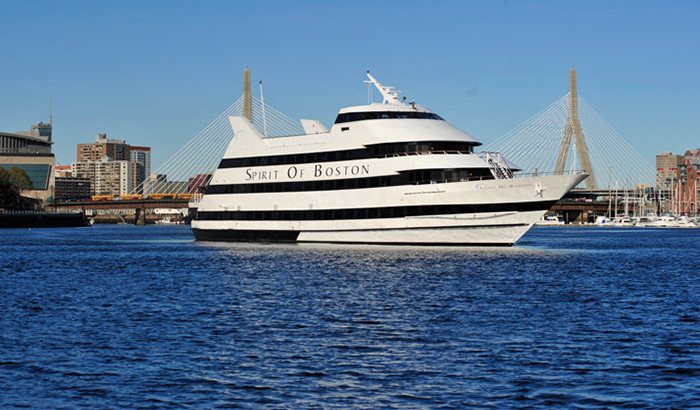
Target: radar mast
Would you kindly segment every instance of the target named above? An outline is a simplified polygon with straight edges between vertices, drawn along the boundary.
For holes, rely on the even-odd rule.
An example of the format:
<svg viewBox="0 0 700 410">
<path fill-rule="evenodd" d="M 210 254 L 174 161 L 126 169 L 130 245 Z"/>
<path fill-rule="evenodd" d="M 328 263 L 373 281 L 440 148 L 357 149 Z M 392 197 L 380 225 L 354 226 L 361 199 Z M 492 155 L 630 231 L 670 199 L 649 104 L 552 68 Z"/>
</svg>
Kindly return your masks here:
<svg viewBox="0 0 700 410">
<path fill-rule="evenodd" d="M 365 73 L 369 79 L 369 82 L 375 86 L 383 96 L 383 104 L 403 104 L 399 99 L 399 92 L 393 87 L 385 86 L 381 84 L 378 80 L 371 75 L 369 70 Z"/>
</svg>

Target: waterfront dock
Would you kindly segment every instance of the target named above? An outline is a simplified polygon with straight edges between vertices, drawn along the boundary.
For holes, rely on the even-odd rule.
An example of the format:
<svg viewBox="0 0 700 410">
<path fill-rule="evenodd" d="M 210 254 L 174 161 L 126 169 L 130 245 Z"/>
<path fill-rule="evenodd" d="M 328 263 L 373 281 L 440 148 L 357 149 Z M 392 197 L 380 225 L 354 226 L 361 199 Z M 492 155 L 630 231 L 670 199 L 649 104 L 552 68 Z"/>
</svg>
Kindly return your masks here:
<svg viewBox="0 0 700 410">
<path fill-rule="evenodd" d="M 63 212 L 59 213 L 53 212 L 27 211 L 6 211 L 0 213 L 0 228 L 53 228 L 76 227 L 80 227 L 89 226 L 83 212 Z"/>
</svg>

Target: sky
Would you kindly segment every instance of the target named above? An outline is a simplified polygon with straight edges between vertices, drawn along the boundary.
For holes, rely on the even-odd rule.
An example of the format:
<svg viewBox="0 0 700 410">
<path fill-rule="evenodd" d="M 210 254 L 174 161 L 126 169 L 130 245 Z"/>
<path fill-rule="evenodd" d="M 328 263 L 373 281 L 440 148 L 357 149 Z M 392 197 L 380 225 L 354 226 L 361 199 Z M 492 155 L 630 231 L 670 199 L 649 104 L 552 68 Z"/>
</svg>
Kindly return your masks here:
<svg viewBox="0 0 700 410">
<path fill-rule="evenodd" d="M 330 126 L 341 107 L 367 103 L 364 72 L 370 68 L 377 78 L 488 144 L 551 104 L 567 92 L 569 66 L 577 69 L 579 94 L 652 164 L 656 153 L 700 148 L 700 83 L 697 72 L 700 65 L 700 1 L 412 1 L 217 1 L 211 0 L 71 1 L 0 0 L 0 131 L 28 130 L 32 123 L 48 120 L 49 100 L 53 103 L 54 149 L 59 164 L 75 162 L 77 143 L 94 141 L 96 133 L 106 132 L 109 137 L 152 147 L 154 170 L 242 94 L 242 70 L 250 66 L 254 83 L 265 81 L 265 102 L 293 118 L 315 118 Z"/>
</svg>

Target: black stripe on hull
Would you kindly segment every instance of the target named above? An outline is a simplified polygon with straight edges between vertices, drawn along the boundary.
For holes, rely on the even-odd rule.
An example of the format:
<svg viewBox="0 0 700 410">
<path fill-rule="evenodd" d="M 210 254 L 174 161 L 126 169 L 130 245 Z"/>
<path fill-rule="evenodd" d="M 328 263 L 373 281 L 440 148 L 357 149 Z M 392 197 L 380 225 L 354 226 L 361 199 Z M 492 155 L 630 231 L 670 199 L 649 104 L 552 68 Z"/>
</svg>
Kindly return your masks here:
<svg viewBox="0 0 700 410">
<path fill-rule="evenodd" d="M 380 219 L 410 217 L 463 214 L 509 212 L 546 211 L 554 205 L 556 201 L 546 201 L 490 204 L 456 205 L 432 205 L 402 206 L 371 208 L 357 208 L 335 209 L 307 210 L 250 211 L 198 211 L 194 220 L 206 220 L 215 221 L 236 220 L 259 221 L 271 220 L 284 221 L 319 220 Z"/>
<path fill-rule="evenodd" d="M 296 242 L 299 235 L 299 231 L 283 230 L 229 230 L 201 229 L 193 228 L 192 230 L 196 240 L 201 241 L 247 242 Z"/>
</svg>

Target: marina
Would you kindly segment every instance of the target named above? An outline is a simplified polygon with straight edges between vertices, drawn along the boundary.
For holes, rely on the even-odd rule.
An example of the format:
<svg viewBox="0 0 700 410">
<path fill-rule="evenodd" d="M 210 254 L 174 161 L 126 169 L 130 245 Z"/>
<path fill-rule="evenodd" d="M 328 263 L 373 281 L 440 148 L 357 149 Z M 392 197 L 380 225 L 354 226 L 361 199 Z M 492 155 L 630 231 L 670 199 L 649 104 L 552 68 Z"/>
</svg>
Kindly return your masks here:
<svg viewBox="0 0 700 410">
<path fill-rule="evenodd" d="M 60 213 L 50 212 L 24 211 L 0 211 L 0 228 L 10 229 L 13 228 L 54 228 L 77 227 L 83 227 L 88 225 L 88 221 L 83 212 Z"/>
</svg>

